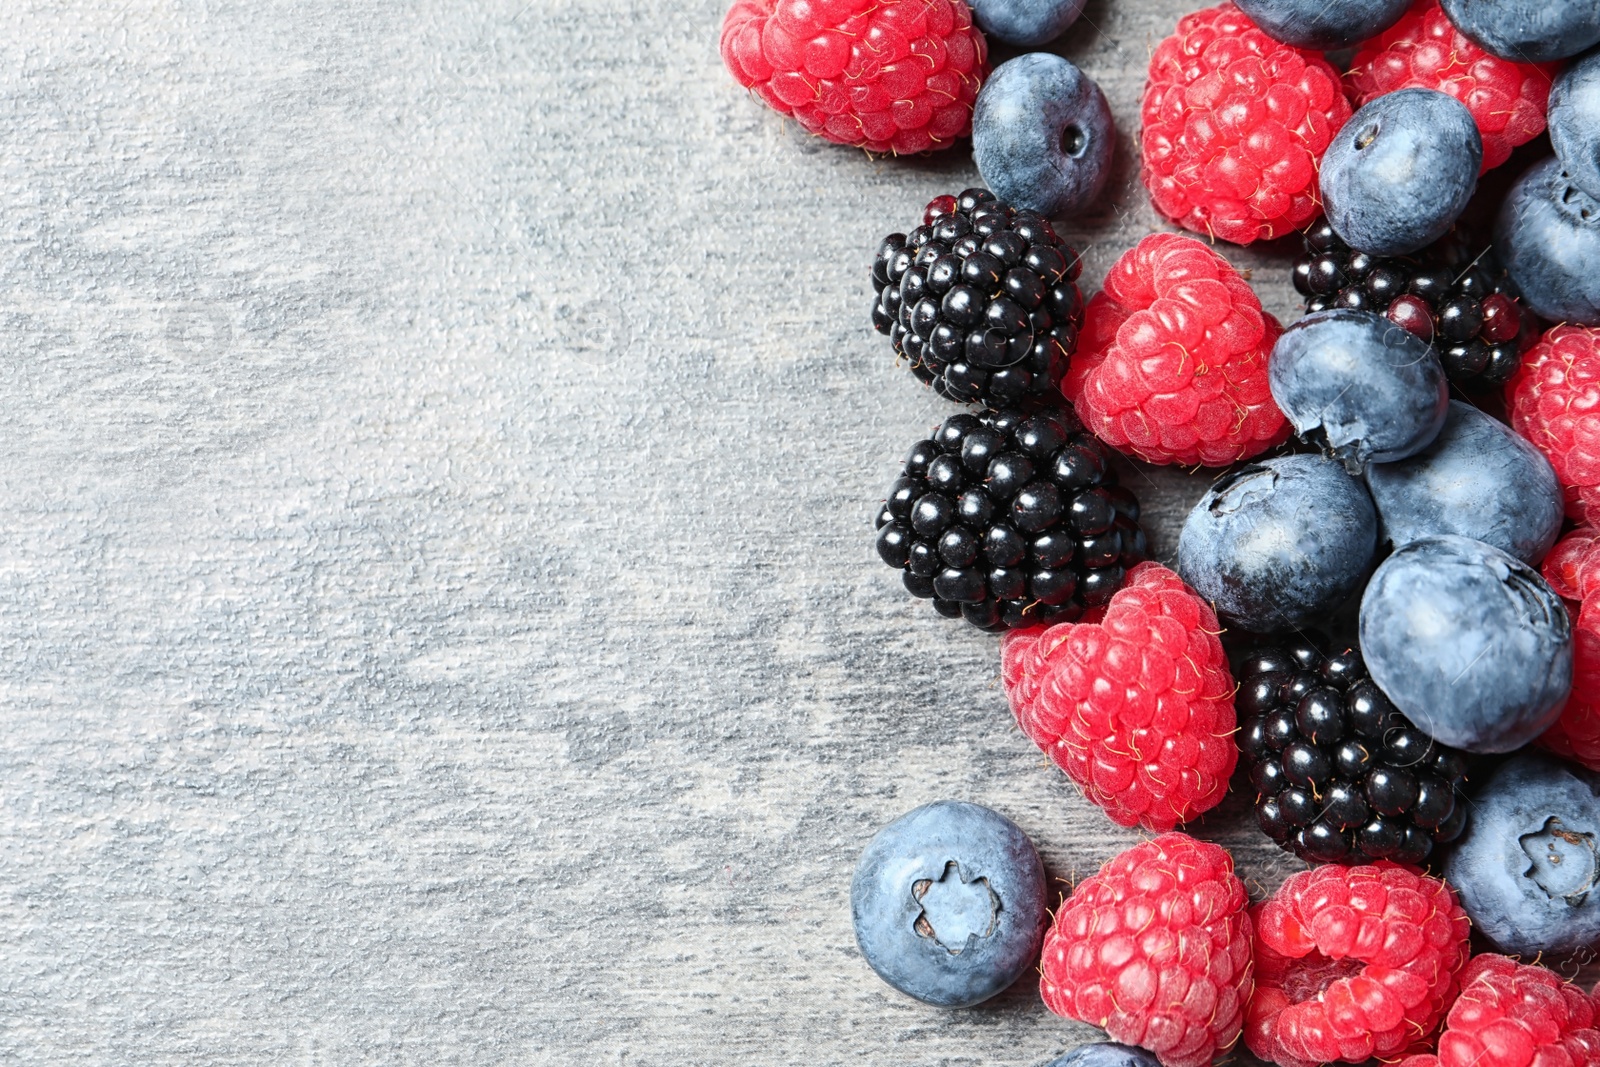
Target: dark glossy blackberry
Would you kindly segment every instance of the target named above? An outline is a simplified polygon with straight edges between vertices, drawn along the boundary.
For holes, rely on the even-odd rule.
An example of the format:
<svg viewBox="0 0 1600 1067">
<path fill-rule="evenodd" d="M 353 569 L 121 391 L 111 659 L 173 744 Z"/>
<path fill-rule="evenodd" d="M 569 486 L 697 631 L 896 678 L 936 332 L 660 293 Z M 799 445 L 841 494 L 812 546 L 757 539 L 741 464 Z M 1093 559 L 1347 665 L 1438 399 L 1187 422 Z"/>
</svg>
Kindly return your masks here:
<svg viewBox="0 0 1600 1067">
<path fill-rule="evenodd" d="M 1488 240 L 1476 240 L 1461 228 L 1411 257 L 1381 258 L 1350 250 L 1323 219 L 1304 234 L 1304 254 L 1295 265 L 1292 278 L 1310 313 L 1331 308 L 1354 308 L 1386 315 L 1391 321 L 1433 344 L 1452 383 L 1466 391 L 1480 391 L 1502 387 L 1519 368 L 1523 352 L 1539 339 L 1539 324 L 1496 259 Z"/>
<path fill-rule="evenodd" d="M 1349 649 L 1324 657 L 1313 640 L 1298 637 L 1289 643 L 1253 649 L 1239 665 L 1236 704 L 1240 719 L 1241 768 L 1258 793 L 1256 807 L 1259 826 L 1284 849 L 1313 862 L 1363 863 L 1383 859 L 1418 866 L 1426 865 L 1435 846 L 1454 840 L 1465 828 L 1468 807 L 1461 790 L 1468 765 L 1463 754 L 1429 739 L 1399 713 L 1367 675 L 1359 653 Z"/>
<path fill-rule="evenodd" d="M 906 234 L 892 234 L 882 242 L 872 269 L 876 297 L 871 316 L 876 330 L 889 336 L 897 355 L 905 357 L 913 373 L 947 399 L 999 409 L 1050 396 L 1056 390 L 1077 344 L 1084 304 L 1075 282 L 1081 272 L 1077 252 L 1058 237 L 1047 218 L 1010 208 L 982 189 L 969 189 L 957 197 L 941 196 L 926 207 L 923 225 Z"/>
<path fill-rule="evenodd" d="M 1085 431 L 1068 409 L 1043 411 L 1029 415 L 1014 410 L 951 415 L 930 438 L 914 445 L 877 518 L 877 549 L 884 562 L 902 571 L 905 585 L 917 597 L 933 599 L 935 610 L 991 631 L 1076 619 L 1087 607 L 1106 603 L 1123 584 L 1126 570 L 1147 557 L 1147 544 L 1134 494 L 1117 484 L 1105 447 Z"/>
</svg>

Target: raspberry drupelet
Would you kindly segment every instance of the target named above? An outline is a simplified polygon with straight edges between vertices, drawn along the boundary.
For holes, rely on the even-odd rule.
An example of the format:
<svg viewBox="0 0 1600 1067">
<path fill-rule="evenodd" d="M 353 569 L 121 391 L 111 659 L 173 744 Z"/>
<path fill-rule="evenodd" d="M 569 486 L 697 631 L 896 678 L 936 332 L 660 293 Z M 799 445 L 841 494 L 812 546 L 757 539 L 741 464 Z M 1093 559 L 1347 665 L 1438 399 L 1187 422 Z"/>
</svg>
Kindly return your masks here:
<svg viewBox="0 0 1600 1067">
<path fill-rule="evenodd" d="M 1087 427 L 1105 442 L 1151 463 L 1220 466 L 1256 455 L 1286 440 L 1291 429 L 1270 394 L 1267 359 L 1282 329 L 1277 320 L 1264 312 L 1252 288 L 1226 260 L 1196 239 L 1164 232 L 1147 237 L 1115 263 L 1101 292 L 1089 302 L 1078 350 L 1061 385 Z"/>
<path fill-rule="evenodd" d="M 1324 866 L 1291 875 L 1272 898 L 1254 908 L 1256 987 L 1248 1012 L 1244 1038 L 1252 1054 L 1283 1067 L 1309 1067 L 1334 1061 L 1361 1062 L 1374 1056 L 1392 1060 L 1432 1034 L 1455 992 L 1457 977 L 1468 957 L 1469 922 L 1452 889 L 1443 882 L 1390 863 L 1354 867 Z"/>
<path fill-rule="evenodd" d="M 1496 953 L 1475 956 L 1462 972 L 1460 993 L 1450 1010 L 1435 1054 L 1417 1054 L 1400 1061 L 1399 1067 L 1595 1067 L 1600 1064 L 1600 1032 L 1596 1028 L 1596 1007 L 1592 998 L 1544 967 L 1525 964 Z"/>
<path fill-rule="evenodd" d="M 736 80 L 781 114 L 790 115 L 811 132 L 833 142 L 882 153 L 912 154 L 945 148 L 970 133 L 973 104 L 986 73 L 987 46 L 964 0 L 736 0 L 724 18 L 720 49 L 725 64 Z"/>
<path fill-rule="evenodd" d="M 1436 0 L 1418 0 L 1398 23 L 1360 49 L 1345 79 L 1358 108 L 1379 97 L 1405 88 L 1424 88 L 1449 94 L 1466 106 L 1483 136 L 1483 173 L 1504 163 L 1514 148 L 1534 139 L 1545 130 L 1548 102 L 1558 64 L 1515 63 L 1492 56 L 1453 26 Z"/>
<path fill-rule="evenodd" d="M 1160 214 L 1191 231 L 1239 244 L 1276 238 L 1306 227 L 1319 213 L 1318 164 L 1332 139 L 1353 114 L 1336 70 L 1319 55 L 1272 40 L 1231 2 L 1187 15 L 1153 53 L 1142 106 L 1142 180 Z"/>
<path fill-rule="evenodd" d="M 1232 857 L 1222 848 L 1173 831 L 1132 847 L 1106 863 L 1098 873 L 1080 882 L 1059 910 L 1045 941 L 1040 965 L 1042 998 L 1051 1012 L 1103 1028 L 1113 1040 L 1151 1050 L 1164 1067 L 1206 1067 L 1236 1042 L 1252 987 L 1251 928 L 1244 885 L 1234 873 Z"/>
<path fill-rule="evenodd" d="M 1013 631 L 1002 643 L 1002 674 L 1007 696 L 1021 729 L 1117 824 L 1167 831 L 1220 803 L 1238 757 L 1232 680 L 1218 634 L 1221 630 L 1213 610 L 1166 567 L 1147 561 L 1130 570 L 1126 585 L 1112 597 L 1101 621 Z"/>
</svg>

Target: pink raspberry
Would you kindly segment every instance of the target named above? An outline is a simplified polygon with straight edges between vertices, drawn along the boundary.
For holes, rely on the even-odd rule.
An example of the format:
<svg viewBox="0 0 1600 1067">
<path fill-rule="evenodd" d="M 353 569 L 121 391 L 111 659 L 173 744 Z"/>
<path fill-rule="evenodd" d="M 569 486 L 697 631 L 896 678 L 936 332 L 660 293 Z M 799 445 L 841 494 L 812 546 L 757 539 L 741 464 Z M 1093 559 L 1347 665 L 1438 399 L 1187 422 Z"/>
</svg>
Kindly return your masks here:
<svg viewBox="0 0 1600 1067">
<path fill-rule="evenodd" d="M 1567 601 L 1575 617 L 1573 690 L 1557 722 L 1538 739 L 1541 746 L 1592 769 L 1600 770 L 1600 533 L 1585 526 L 1567 535 L 1549 552 L 1542 565 L 1542 573 L 1554 590 Z"/>
<path fill-rule="evenodd" d="M 979 88 L 987 73 L 985 37 L 972 23 L 970 7 L 962 0 L 736 0 L 724 18 L 720 47 L 724 63 L 737 80 L 774 109 L 799 121 L 806 129 L 833 142 L 883 153 L 912 154 L 947 147 L 970 132 L 972 108 Z"/>
<path fill-rule="evenodd" d="M 1472 958 L 1461 975 L 1461 991 L 1449 1012 L 1436 1055 L 1413 1055 L 1401 1061 L 1400 1067 L 1600 1067 L 1600 1030 L 1595 1029 L 1596 1013 L 1593 999 L 1546 968 L 1523 964 L 1502 955 L 1486 954 Z"/>
<path fill-rule="evenodd" d="M 1236 763 L 1234 685 L 1218 635 L 1220 628 L 1213 610 L 1166 567 L 1147 561 L 1130 570 L 1125 586 L 1112 597 L 1101 621 L 1013 631 L 1002 640 L 1002 675 L 1008 698 L 1021 729 L 1114 821 L 1165 832 L 1220 803 Z"/>
<path fill-rule="evenodd" d="M 1105 442 L 1152 463 L 1221 466 L 1250 457 L 1284 441 L 1291 430 L 1270 394 L 1267 359 L 1283 327 L 1264 311 L 1253 290 L 1226 260 L 1194 238 L 1164 233 L 1147 237 L 1114 264 L 1103 290 L 1089 302 L 1078 350 L 1061 385 L 1087 427 Z"/>
<path fill-rule="evenodd" d="M 1046 939 L 1040 965 L 1042 998 L 1051 1012 L 1103 1028 L 1113 1040 L 1150 1049 L 1165 1067 L 1207 1067 L 1239 1038 L 1243 1009 L 1251 994 L 1251 929 L 1245 890 L 1226 850 L 1179 833 L 1168 833 L 1124 851 L 1078 885 L 1058 911 Z"/>
<path fill-rule="evenodd" d="M 1482 134 L 1484 153 L 1482 168 L 1485 172 L 1506 162 L 1514 148 L 1535 138 L 1545 130 L 1548 101 L 1558 64 L 1537 65 L 1510 62 L 1488 54 L 1452 25 L 1437 0 L 1417 0 L 1411 10 L 1385 33 L 1363 45 L 1345 79 L 1359 107 L 1380 96 L 1405 88 L 1425 88 L 1449 94 L 1467 107 Z"/>
<path fill-rule="evenodd" d="M 1244 1039 L 1252 1054 L 1283 1067 L 1309 1067 L 1340 1060 L 1357 1063 L 1373 1057 L 1394 1058 L 1434 1031 L 1455 992 L 1457 976 L 1468 959 L 1469 921 L 1448 884 L 1385 861 L 1374 865 L 1350 867 L 1328 865 L 1291 875 L 1271 899 L 1254 908 L 1256 989 L 1248 1010 Z"/>
<path fill-rule="evenodd" d="M 1184 16 L 1173 36 L 1161 42 L 1152 55 L 1142 108 L 1142 179 L 1159 213 L 1187 229 L 1239 244 L 1280 237 L 1304 228 L 1321 213 L 1317 167 L 1331 140 L 1352 114 L 1336 70 L 1318 55 L 1272 40 L 1231 2 Z"/>
<path fill-rule="evenodd" d="M 1600 329 L 1557 325 L 1524 355 L 1521 367 L 1506 389 L 1511 425 L 1545 454 L 1552 464 L 1564 489 L 1567 513 L 1572 519 L 1600 526 Z"/>
</svg>

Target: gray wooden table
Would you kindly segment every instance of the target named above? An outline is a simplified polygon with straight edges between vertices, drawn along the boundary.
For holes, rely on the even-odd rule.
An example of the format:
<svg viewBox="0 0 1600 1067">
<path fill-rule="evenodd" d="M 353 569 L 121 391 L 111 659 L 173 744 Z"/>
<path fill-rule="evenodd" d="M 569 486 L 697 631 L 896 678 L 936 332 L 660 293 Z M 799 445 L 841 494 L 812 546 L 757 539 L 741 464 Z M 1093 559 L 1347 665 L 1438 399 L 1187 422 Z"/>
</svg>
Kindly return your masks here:
<svg viewBox="0 0 1600 1067">
<path fill-rule="evenodd" d="M 947 411 L 893 362 L 867 321 L 871 252 L 933 196 L 977 181 L 969 156 L 880 160 L 808 139 L 737 89 L 716 56 L 721 0 L 619 4 L 581 0 L 13 0 L 4 7 L 0 396 L 7 457 L 0 466 L 0 1062 L 82 1065 L 253 1064 L 1039 1064 L 1092 1032 L 1049 1015 L 1026 980 L 990 1006 L 952 1014 L 921 1007 L 883 986 L 857 956 L 846 897 L 855 855 L 877 826 L 923 801 L 956 796 L 996 806 L 1035 836 L 1054 878 L 1082 875 L 1137 838 L 1091 809 L 1011 723 L 998 685 L 997 640 L 936 617 L 873 558 L 870 519 L 907 446 Z M 1117 188 L 1100 213 L 1064 224 L 1085 245 L 1087 284 L 1157 222 L 1133 178 L 1132 132 L 1148 49 L 1198 0 L 1096 0 L 1061 49 L 1101 82 L 1124 134 Z M 1237 796 L 1196 831 L 1232 847 L 1251 885 L 1270 888 L 1297 864 L 1267 847 Z M 1148 469 L 1133 475 L 1161 555 L 1206 478 Z M 1229 251 L 1276 313 L 1293 317 L 1285 254 Z"/>
</svg>

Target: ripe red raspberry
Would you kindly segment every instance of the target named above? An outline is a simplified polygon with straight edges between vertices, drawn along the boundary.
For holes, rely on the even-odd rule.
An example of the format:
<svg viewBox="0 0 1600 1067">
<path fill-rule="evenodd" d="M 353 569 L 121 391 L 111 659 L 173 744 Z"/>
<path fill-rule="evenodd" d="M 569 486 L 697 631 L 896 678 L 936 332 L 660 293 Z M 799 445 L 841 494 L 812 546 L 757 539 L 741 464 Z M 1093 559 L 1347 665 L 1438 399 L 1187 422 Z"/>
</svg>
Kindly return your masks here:
<svg viewBox="0 0 1600 1067">
<path fill-rule="evenodd" d="M 1402 1067 L 1600 1067 L 1600 1031 L 1595 1030 L 1596 1014 L 1594 1000 L 1546 968 L 1523 964 L 1501 955 L 1485 954 L 1473 958 L 1461 974 L 1461 993 L 1448 1013 L 1436 1055 L 1415 1055 L 1400 1062 Z"/>
<path fill-rule="evenodd" d="M 1078 351 L 1061 386 L 1087 427 L 1105 442 L 1152 463 L 1220 466 L 1253 456 L 1285 440 L 1291 430 L 1269 392 L 1268 357 L 1283 327 L 1263 310 L 1253 290 L 1224 258 L 1193 238 L 1165 233 L 1146 237 L 1114 265 L 1101 292 L 1088 305 Z"/>
<path fill-rule="evenodd" d="M 1272 898 L 1254 909 L 1256 992 L 1249 1006 L 1244 1039 L 1253 1054 L 1283 1067 L 1309 1067 L 1337 1060 L 1359 1062 L 1374 1056 L 1393 1058 L 1433 1032 L 1455 991 L 1457 976 L 1468 957 L 1469 923 L 1452 890 L 1443 882 L 1386 862 L 1368 866 L 1344 867 L 1328 865 L 1292 875 Z"/>
<path fill-rule="evenodd" d="M 795 117 L 806 129 L 833 142 L 883 153 L 912 154 L 946 147 L 969 132 L 974 99 L 987 71 L 985 38 L 973 24 L 966 0 L 736 0 L 723 20 L 721 56 L 735 79 L 780 113 Z"/>
<path fill-rule="evenodd" d="M 1555 591 L 1569 602 L 1569 609 L 1575 614 L 1573 690 L 1557 722 L 1538 739 L 1541 746 L 1590 768 L 1600 771 L 1600 533 L 1584 526 L 1565 537 L 1547 554 L 1541 570 Z"/>
<path fill-rule="evenodd" d="M 1484 152 L 1482 168 L 1485 172 L 1505 162 L 1514 148 L 1537 137 L 1545 129 L 1548 100 L 1558 64 L 1522 64 L 1499 59 L 1484 51 L 1450 23 L 1437 0 L 1419 0 L 1394 27 L 1362 46 L 1345 78 L 1358 107 L 1380 96 L 1405 88 L 1424 88 L 1447 93 L 1468 107 L 1482 135 Z"/>
<path fill-rule="evenodd" d="M 1590 527 L 1581 527 L 1564 536 L 1547 554 L 1541 566 L 1542 573 L 1555 592 L 1565 600 L 1581 602 L 1600 591 L 1600 532 Z"/>
<path fill-rule="evenodd" d="M 1153 53 L 1142 108 L 1142 178 L 1159 213 L 1190 230 L 1240 244 L 1283 236 L 1307 226 L 1320 212 L 1317 166 L 1333 137 L 1352 114 L 1337 73 L 1321 56 L 1272 40 L 1231 2 L 1187 15 Z"/>
<path fill-rule="evenodd" d="M 1129 848 L 1079 884 L 1058 911 L 1044 944 L 1041 962 L 1041 993 L 1047 1007 L 1057 1014 L 1103 1028 L 1113 1040 L 1150 1049 L 1165 1067 L 1207 1067 L 1238 1039 L 1244 1006 L 1251 992 L 1251 929 L 1244 886 L 1233 872 L 1232 857 L 1221 847 L 1173 832 Z"/>
<path fill-rule="evenodd" d="M 1600 527 L 1600 330 L 1557 325 L 1524 355 L 1520 370 L 1506 388 L 1512 426 L 1545 454 L 1552 464 L 1564 489 L 1567 514 L 1576 520 Z"/>
<path fill-rule="evenodd" d="M 1054 760 L 1082 790 L 1118 824 L 1167 831 L 1215 806 L 1223 797 L 1237 760 L 1234 684 L 1218 635 L 1221 629 L 1213 610 L 1171 571 L 1152 561 L 1134 566 L 1099 620 L 1010 632 L 1002 641 L 1003 682 L 1014 713 L 1024 733 Z"/>
</svg>

